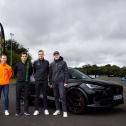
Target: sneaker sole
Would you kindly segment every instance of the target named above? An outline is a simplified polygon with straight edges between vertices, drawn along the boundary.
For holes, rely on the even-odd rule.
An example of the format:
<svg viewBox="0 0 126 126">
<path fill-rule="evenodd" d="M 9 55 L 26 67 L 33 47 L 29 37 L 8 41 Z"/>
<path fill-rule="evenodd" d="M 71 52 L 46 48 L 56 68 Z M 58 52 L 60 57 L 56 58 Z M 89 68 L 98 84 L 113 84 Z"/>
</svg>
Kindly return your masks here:
<svg viewBox="0 0 126 126">
<path fill-rule="evenodd" d="M 41 114 L 34 115 L 33 113 L 33 116 L 37 116 Z"/>
<path fill-rule="evenodd" d="M 56 114 L 52 114 L 55 116 L 62 114 L 60 113 Z"/>
</svg>

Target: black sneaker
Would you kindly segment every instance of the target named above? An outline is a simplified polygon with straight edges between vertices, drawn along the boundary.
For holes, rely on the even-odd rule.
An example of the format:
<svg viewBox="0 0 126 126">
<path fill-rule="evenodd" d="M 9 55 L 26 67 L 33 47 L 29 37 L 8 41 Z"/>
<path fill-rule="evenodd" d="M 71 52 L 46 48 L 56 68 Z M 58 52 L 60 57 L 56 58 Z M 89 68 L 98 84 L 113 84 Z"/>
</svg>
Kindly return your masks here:
<svg viewBox="0 0 126 126">
<path fill-rule="evenodd" d="M 26 116 L 30 116 L 30 113 L 26 112 L 24 112 L 25 117 Z"/>
</svg>

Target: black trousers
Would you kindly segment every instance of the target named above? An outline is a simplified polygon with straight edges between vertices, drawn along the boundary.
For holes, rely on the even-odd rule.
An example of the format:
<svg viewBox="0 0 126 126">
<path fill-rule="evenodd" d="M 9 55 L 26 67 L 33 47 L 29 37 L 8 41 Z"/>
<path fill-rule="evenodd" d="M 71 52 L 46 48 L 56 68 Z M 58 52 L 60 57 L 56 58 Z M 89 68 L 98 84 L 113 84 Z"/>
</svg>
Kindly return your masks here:
<svg viewBox="0 0 126 126">
<path fill-rule="evenodd" d="M 53 85 L 53 89 L 55 100 L 56 109 L 59 110 L 60 110 L 60 101 L 58 100 L 61 100 L 62 106 L 62 108 L 63 112 L 67 112 L 66 101 L 65 89 L 64 84 L 63 82 L 55 82 Z"/>
<path fill-rule="evenodd" d="M 29 91 L 29 82 L 17 82 L 16 85 L 16 113 L 20 113 L 21 111 L 21 98 L 23 94 L 24 100 L 24 111 L 27 112 L 28 112 L 29 102 L 28 103 L 29 99 L 28 101 Z"/>
<path fill-rule="evenodd" d="M 35 84 L 35 110 L 39 110 L 39 100 L 41 92 L 42 92 L 43 97 L 43 101 L 44 109 L 48 109 L 47 98 L 47 93 L 48 81 L 36 81 Z"/>
</svg>

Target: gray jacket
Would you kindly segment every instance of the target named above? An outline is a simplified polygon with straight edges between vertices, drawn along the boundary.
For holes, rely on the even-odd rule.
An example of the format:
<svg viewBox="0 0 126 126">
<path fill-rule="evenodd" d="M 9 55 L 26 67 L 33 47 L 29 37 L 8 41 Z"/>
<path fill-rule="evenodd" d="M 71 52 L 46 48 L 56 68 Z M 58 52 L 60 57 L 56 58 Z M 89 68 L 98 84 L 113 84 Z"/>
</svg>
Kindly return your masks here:
<svg viewBox="0 0 126 126">
<path fill-rule="evenodd" d="M 50 65 L 49 72 L 49 78 L 50 84 L 57 82 L 61 82 L 66 83 L 68 82 L 68 69 L 67 65 L 65 61 L 64 62 L 62 57 L 61 56 L 58 60 L 54 60 Z"/>
</svg>

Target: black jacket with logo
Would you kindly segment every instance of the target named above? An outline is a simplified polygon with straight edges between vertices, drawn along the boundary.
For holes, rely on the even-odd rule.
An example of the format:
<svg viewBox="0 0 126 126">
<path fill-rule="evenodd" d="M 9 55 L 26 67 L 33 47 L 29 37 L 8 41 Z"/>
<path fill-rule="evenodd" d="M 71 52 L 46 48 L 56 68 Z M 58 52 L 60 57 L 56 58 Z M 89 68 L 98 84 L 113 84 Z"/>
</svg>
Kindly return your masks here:
<svg viewBox="0 0 126 126">
<path fill-rule="evenodd" d="M 30 81 L 30 76 L 31 76 L 33 71 L 32 64 L 30 62 L 26 62 L 25 64 L 21 62 L 17 62 L 19 63 L 16 63 L 14 70 L 14 74 L 16 77 L 18 82 L 19 81 Z"/>
<path fill-rule="evenodd" d="M 54 81 L 54 84 L 56 82 L 60 82 L 67 83 L 68 81 L 68 69 L 67 65 L 65 61 L 64 62 L 62 57 L 61 56 L 58 60 L 54 60 L 50 65 L 49 74 L 49 80 L 51 85 Z"/>
<path fill-rule="evenodd" d="M 34 77 L 36 81 L 48 81 L 49 67 L 49 62 L 47 60 L 43 59 L 44 60 L 36 60 L 33 65 L 34 73 Z"/>
</svg>

